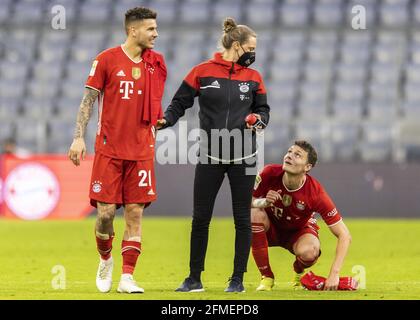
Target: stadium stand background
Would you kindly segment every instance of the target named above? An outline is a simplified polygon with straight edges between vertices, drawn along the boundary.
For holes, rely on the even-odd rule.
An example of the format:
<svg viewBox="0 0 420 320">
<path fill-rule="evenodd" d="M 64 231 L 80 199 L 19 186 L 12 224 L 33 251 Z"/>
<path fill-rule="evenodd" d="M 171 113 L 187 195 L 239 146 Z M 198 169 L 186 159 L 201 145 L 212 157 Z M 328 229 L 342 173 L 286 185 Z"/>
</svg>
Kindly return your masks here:
<svg viewBox="0 0 420 320">
<path fill-rule="evenodd" d="M 16 137 L 17 145 L 36 153 L 66 153 L 71 142 L 75 120 L 85 81 L 95 55 L 105 48 L 120 45 L 124 40 L 123 17 L 126 9 L 140 5 L 149 6 L 158 12 L 159 36 L 156 49 L 165 55 L 169 74 L 163 106 L 165 109 L 180 83 L 192 66 L 212 56 L 221 33 L 221 24 L 224 17 L 232 16 L 240 23 L 249 24 L 258 34 L 257 61 L 253 67 L 262 73 L 268 92 L 268 98 L 272 109 L 270 125 L 265 134 L 266 161 L 275 161 L 294 138 L 307 138 L 318 148 L 322 162 L 386 162 L 401 163 L 420 160 L 420 89 L 420 1 L 400 0 L 251 0 L 158 0 L 144 1 L 122 0 L 0 0 L 0 141 L 11 136 Z M 364 5 L 367 11 L 367 30 L 356 30 L 351 29 L 352 7 L 359 4 Z M 66 30 L 54 30 L 51 26 L 53 5 L 63 5 L 66 10 Z M 87 140 L 88 151 L 92 152 L 97 117 L 95 109 L 95 117 L 90 122 Z M 197 126 L 198 105 L 187 112 L 190 127 Z"/>
</svg>

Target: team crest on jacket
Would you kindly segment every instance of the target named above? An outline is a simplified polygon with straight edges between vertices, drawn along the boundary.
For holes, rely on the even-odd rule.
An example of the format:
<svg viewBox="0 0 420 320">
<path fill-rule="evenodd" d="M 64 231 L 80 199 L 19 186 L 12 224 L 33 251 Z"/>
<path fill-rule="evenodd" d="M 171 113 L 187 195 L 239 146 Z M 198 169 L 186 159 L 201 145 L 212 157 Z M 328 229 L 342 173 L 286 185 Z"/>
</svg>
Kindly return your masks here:
<svg viewBox="0 0 420 320">
<path fill-rule="evenodd" d="M 305 210 L 305 205 L 304 201 L 299 200 L 296 205 L 297 209 L 301 210 L 301 211 Z"/>
<path fill-rule="evenodd" d="M 141 76 L 141 69 L 138 67 L 132 67 L 132 77 L 136 80 L 138 80 Z"/>
<path fill-rule="evenodd" d="M 285 207 L 291 206 L 290 205 L 292 202 L 292 197 L 290 195 L 286 194 L 282 197 L 282 202 L 284 206 Z"/>
<path fill-rule="evenodd" d="M 249 83 L 240 83 L 239 86 L 239 90 L 243 93 L 247 93 L 249 90 Z"/>
</svg>

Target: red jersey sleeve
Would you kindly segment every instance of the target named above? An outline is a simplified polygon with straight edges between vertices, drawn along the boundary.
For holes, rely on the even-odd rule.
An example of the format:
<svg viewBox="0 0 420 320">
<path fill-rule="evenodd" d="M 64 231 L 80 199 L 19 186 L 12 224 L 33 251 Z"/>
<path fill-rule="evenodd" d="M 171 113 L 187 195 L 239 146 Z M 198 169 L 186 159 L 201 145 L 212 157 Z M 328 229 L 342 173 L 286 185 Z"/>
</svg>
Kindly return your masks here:
<svg viewBox="0 0 420 320">
<path fill-rule="evenodd" d="M 320 214 L 322 218 L 328 226 L 330 226 L 334 225 L 342 220 L 342 218 L 335 205 L 329 196 L 323 188 L 321 187 L 320 191 L 318 195 L 318 200 L 316 205 L 314 209 L 314 211 Z"/>
<path fill-rule="evenodd" d="M 265 166 L 263 170 L 259 173 L 257 174 L 255 182 L 254 187 L 253 197 L 258 198 L 265 197 L 268 191 L 267 189 L 269 185 L 270 175 L 271 169 L 269 166 Z"/>
<path fill-rule="evenodd" d="M 197 91 L 201 90 L 200 89 L 199 79 L 198 74 L 197 67 L 194 67 L 188 74 L 184 79 L 184 80 L 189 86 L 193 88 Z"/>
<path fill-rule="evenodd" d="M 87 87 L 92 88 L 99 91 L 103 91 L 105 85 L 107 64 L 106 55 L 102 54 L 99 54 L 93 62 L 92 65 L 88 78 L 85 85 Z"/>
</svg>

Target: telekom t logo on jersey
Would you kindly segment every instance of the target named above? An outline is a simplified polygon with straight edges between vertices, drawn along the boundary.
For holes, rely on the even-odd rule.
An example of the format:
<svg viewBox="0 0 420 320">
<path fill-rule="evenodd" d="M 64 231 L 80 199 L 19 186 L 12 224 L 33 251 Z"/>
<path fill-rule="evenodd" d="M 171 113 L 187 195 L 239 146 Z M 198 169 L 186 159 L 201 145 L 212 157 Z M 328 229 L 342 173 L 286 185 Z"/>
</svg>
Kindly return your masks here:
<svg viewBox="0 0 420 320">
<path fill-rule="evenodd" d="M 134 92 L 134 88 L 133 90 L 134 85 L 134 81 L 120 81 L 120 93 L 124 94 L 123 95 L 122 99 L 130 99 L 129 95 L 133 94 Z M 137 90 L 137 94 L 142 94 L 142 92 L 141 90 Z"/>
</svg>

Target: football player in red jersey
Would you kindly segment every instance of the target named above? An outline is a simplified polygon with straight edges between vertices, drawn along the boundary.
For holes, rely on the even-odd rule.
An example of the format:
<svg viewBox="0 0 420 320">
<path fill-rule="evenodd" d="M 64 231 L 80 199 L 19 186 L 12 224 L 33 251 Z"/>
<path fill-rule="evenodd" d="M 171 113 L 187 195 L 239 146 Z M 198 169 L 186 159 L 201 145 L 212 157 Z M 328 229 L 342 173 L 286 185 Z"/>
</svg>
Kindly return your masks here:
<svg viewBox="0 0 420 320">
<path fill-rule="evenodd" d="M 308 174 L 317 162 L 317 152 L 307 141 L 297 141 L 288 150 L 284 157 L 282 165 L 267 165 L 256 178 L 252 204 L 252 229 L 253 233 L 252 246 L 253 257 L 262 275 L 262 279 L 257 291 L 270 291 L 274 285 L 274 275 L 269 264 L 268 247 L 279 246 L 288 250 L 297 257 L 293 265 L 296 275 L 294 281 L 294 288 L 301 288 L 300 280 L 305 269 L 315 264 L 321 252 L 318 234 L 318 226 L 314 217 L 314 213 L 319 213 L 331 231 L 338 239 L 335 257 L 323 290 L 337 290 L 339 282 L 339 274 L 351 241 L 351 235 L 336 207 L 320 183 Z"/>
<path fill-rule="evenodd" d="M 141 250 L 141 222 L 144 208 L 156 199 L 154 163 L 155 128 L 158 120 L 162 118 L 161 100 L 166 76 L 166 66 L 162 55 L 152 50 L 157 36 L 156 12 L 144 7 L 137 7 L 127 11 L 125 15 L 125 25 L 127 38 L 124 44 L 101 52 L 94 61 L 85 86 L 85 91 L 79 110 L 73 142 L 68 153 L 70 159 L 77 167 L 87 151 L 84 139 L 86 127 L 92 112 L 94 101 L 98 98 L 99 108 L 99 120 L 95 146 L 95 156 L 92 173 L 90 189 L 91 202 L 98 210 L 95 232 L 100 261 L 96 281 L 97 288 L 102 292 L 111 291 L 113 260 L 111 254 L 112 242 L 114 235 L 113 222 L 116 208 L 123 205 L 126 224 L 122 244 L 122 274 L 117 291 L 128 293 L 143 293 L 143 289 L 137 285 L 133 278 L 134 269 Z"/>
</svg>

